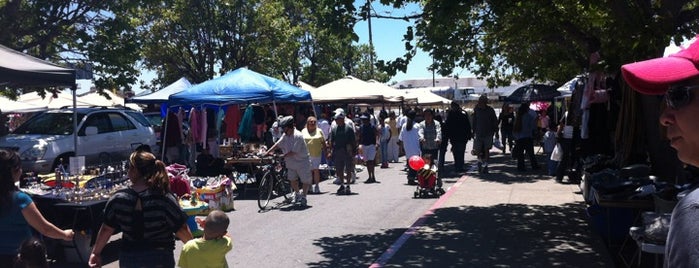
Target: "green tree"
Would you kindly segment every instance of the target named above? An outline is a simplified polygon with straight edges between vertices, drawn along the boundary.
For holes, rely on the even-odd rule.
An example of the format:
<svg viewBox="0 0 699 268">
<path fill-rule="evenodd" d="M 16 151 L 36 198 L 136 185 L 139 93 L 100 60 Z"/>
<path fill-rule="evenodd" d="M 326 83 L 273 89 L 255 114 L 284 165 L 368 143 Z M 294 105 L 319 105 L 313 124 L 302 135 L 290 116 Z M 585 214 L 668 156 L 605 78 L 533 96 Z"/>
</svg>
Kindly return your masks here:
<svg viewBox="0 0 699 268">
<path fill-rule="evenodd" d="M 127 9 L 138 4 L 138 1 L 122 2 L 91 0 L 72 1 L 66 0 L 57 1 L 0 1 L 0 24 L 4 25 L 0 31 L 0 43 L 14 49 L 48 61 L 64 65 L 69 63 L 79 67 L 90 64 L 94 66 L 96 84 L 101 88 L 127 88 L 140 73 L 133 66 L 134 61 L 138 58 L 137 39 L 128 33 L 132 31 L 122 17 L 117 16 L 119 9 Z"/>
<path fill-rule="evenodd" d="M 539 80 L 561 82 L 589 69 L 588 62 L 590 52 L 599 51 L 603 60 L 603 67 L 608 73 L 618 75 L 619 68 L 624 63 L 661 56 L 666 45 L 672 40 L 676 42 L 693 37 L 697 32 L 699 2 L 687 0 L 681 1 L 617 1 L 611 0 L 595 1 L 562 0 L 540 1 L 529 0 L 507 1 L 482 0 L 471 1 L 427 0 L 423 1 L 381 0 L 383 4 L 398 6 L 408 3 L 422 3 L 423 13 L 416 17 L 415 24 L 407 29 L 404 40 L 406 44 L 406 56 L 392 61 L 378 63 L 390 73 L 403 70 L 417 49 L 427 50 L 435 60 L 435 68 L 443 75 L 451 73 L 455 67 L 467 68 L 479 76 L 487 78 L 491 86 L 502 85 L 514 79 L 522 80 L 528 78 Z M 617 127 L 617 146 L 622 155 L 622 164 L 633 161 L 635 152 L 649 152 L 641 154 L 641 159 L 648 158 L 662 177 L 670 178 L 674 177 L 675 158 L 666 141 L 662 141 L 657 133 L 658 98 L 639 96 L 625 87 L 623 102 L 629 112 L 620 114 L 619 122 L 627 125 Z"/>
</svg>

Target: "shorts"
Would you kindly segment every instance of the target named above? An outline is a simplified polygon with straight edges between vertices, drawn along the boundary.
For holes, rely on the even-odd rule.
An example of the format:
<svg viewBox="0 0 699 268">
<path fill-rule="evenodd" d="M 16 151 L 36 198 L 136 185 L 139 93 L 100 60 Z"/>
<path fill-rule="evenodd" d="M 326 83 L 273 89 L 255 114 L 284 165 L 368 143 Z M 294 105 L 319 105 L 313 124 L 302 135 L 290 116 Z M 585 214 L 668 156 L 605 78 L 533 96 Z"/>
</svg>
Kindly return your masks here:
<svg viewBox="0 0 699 268">
<path fill-rule="evenodd" d="M 292 181 L 296 180 L 300 178 L 301 182 L 304 184 L 310 184 L 312 181 L 312 177 L 311 170 L 309 167 L 295 168 L 288 168 L 287 166 L 287 180 Z"/>
<path fill-rule="evenodd" d="M 321 161 L 321 157 L 310 157 L 310 160 L 311 170 L 319 169 L 319 168 Z"/>
<path fill-rule="evenodd" d="M 353 157 L 346 151 L 344 150 L 338 150 L 334 152 L 333 153 L 333 159 L 332 159 L 335 165 L 336 173 L 337 174 L 342 174 L 346 171 L 348 172 L 346 173 L 351 173 L 354 169 Z"/>
<path fill-rule="evenodd" d="M 479 154 L 483 152 L 488 151 L 492 148 L 493 144 L 493 137 L 483 137 L 477 136 L 474 138 L 473 149 L 479 153 Z"/>
<path fill-rule="evenodd" d="M 362 155 L 364 160 L 367 161 L 372 161 L 375 159 L 376 155 L 376 145 L 372 145 L 362 145 Z"/>
</svg>

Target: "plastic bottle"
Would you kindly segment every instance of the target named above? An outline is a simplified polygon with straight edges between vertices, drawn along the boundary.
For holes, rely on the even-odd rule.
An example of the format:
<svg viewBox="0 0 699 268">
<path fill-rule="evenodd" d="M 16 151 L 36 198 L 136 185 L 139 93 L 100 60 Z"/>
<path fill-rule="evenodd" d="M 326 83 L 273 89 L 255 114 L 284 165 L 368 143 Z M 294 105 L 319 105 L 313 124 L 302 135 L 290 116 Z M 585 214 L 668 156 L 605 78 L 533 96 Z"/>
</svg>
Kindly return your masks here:
<svg viewBox="0 0 699 268">
<path fill-rule="evenodd" d="M 63 165 L 62 164 L 62 159 L 63 158 L 59 159 L 59 165 L 55 170 L 55 188 L 62 188 L 62 178 L 63 174 L 62 169 Z"/>
</svg>

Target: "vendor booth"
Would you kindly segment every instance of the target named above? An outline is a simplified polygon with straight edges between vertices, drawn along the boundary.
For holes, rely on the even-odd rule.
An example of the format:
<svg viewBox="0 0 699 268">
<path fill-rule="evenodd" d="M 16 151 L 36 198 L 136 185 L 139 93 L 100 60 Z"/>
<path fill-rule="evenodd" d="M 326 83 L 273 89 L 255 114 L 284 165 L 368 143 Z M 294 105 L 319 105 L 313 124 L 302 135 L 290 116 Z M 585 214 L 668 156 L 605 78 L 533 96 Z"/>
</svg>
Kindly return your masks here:
<svg viewBox="0 0 699 268">
<path fill-rule="evenodd" d="M 293 103 L 301 101 L 311 101 L 311 93 L 307 91 L 282 81 L 253 71 L 246 68 L 240 68 L 219 77 L 185 89 L 169 97 L 167 104 L 170 111 L 182 108 L 189 110 L 191 129 L 199 128 L 199 124 L 194 123 L 197 117 L 206 118 L 206 114 L 211 112 L 216 114 L 216 127 L 205 127 L 204 131 L 215 131 L 215 133 L 201 134 L 200 139 L 194 138 L 194 142 L 202 144 L 198 158 L 197 165 L 201 163 L 222 163 L 215 168 L 223 168 L 232 181 L 244 184 L 243 190 L 247 191 L 254 187 L 260 175 L 258 166 L 265 164 L 260 159 L 260 155 L 264 150 L 261 144 L 247 143 L 243 133 L 249 133 L 255 124 L 256 110 L 263 110 L 263 104 L 271 104 L 274 109 L 266 113 L 275 113 L 272 118 L 276 118 L 277 106 L 281 103 Z M 226 123 L 226 132 L 222 133 L 220 122 Z M 164 129 L 168 129 L 167 124 L 177 122 L 166 119 Z M 199 177 L 203 185 L 207 185 L 205 177 Z M 166 118 L 176 114 L 169 111 Z M 211 153 L 209 149 L 216 150 L 219 153 Z M 212 168 L 202 166 L 197 169 L 205 169 Z M 161 156 L 165 157 L 165 146 Z M 166 131 L 163 140 L 168 139 Z M 246 111 L 241 112 L 242 108 Z"/>
</svg>

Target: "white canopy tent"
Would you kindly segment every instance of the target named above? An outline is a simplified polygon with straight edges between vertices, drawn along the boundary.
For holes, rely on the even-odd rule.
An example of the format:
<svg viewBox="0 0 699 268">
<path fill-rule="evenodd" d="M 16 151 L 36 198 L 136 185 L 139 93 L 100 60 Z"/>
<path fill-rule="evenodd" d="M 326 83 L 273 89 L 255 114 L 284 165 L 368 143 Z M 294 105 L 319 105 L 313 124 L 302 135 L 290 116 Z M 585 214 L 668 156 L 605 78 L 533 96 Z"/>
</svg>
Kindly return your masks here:
<svg viewBox="0 0 699 268">
<path fill-rule="evenodd" d="M 20 95 L 18 99 L 21 102 L 30 104 L 38 106 L 42 106 L 47 107 L 50 109 L 54 109 L 64 107 L 73 107 L 73 98 L 72 94 L 68 93 L 62 92 L 57 93 L 55 98 L 50 92 L 43 98 L 36 92 L 31 92 Z M 86 102 L 79 98 L 76 99 L 76 105 L 81 106 L 86 106 L 99 105 Z"/>
<path fill-rule="evenodd" d="M 309 89 L 314 103 L 341 102 L 346 102 L 355 103 L 359 102 L 374 103 L 380 103 L 384 101 L 384 97 L 380 92 L 376 92 L 370 84 L 360 79 L 350 76 L 345 77 L 313 89 Z"/>
<path fill-rule="evenodd" d="M 156 104 L 167 103 L 169 96 L 180 92 L 192 86 L 190 82 L 186 78 L 182 77 L 182 78 L 163 88 L 154 92 L 150 92 L 142 93 L 125 101 L 128 103 Z"/>
<path fill-rule="evenodd" d="M 124 98 L 121 97 L 114 93 L 110 91 L 105 90 L 104 93 L 108 95 L 111 99 L 108 99 L 104 96 L 96 92 L 92 92 L 81 96 L 78 98 L 84 102 L 95 104 L 99 106 L 105 106 L 109 107 L 116 106 L 125 106 L 130 108 L 136 110 L 140 111 L 142 109 L 138 105 L 133 103 L 125 104 Z"/>
<path fill-rule="evenodd" d="M 413 98 L 417 99 L 417 103 L 420 105 L 447 105 L 451 103 L 451 100 L 440 96 L 432 92 L 430 88 L 417 88 L 413 89 L 408 89 L 404 90 L 406 94 L 406 99 L 413 99 Z"/>
<path fill-rule="evenodd" d="M 46 110 L 47 108 L 46 106 L 42 106 L 16 101 L 14 101 L 4 97 L 0 97 L 0 113 L 21 113 L 36 112 Z"/>
<path fill-rule="evenodd" d="M 396 89 L 377 81 L 372 79 L 367 82 L 371 87 L 373 91 L 378 92 L 383 95 L 384 101 L 389 102 L 398 102 L 407 101 L 404 92 L 400 90 Z"/>
</svg>

